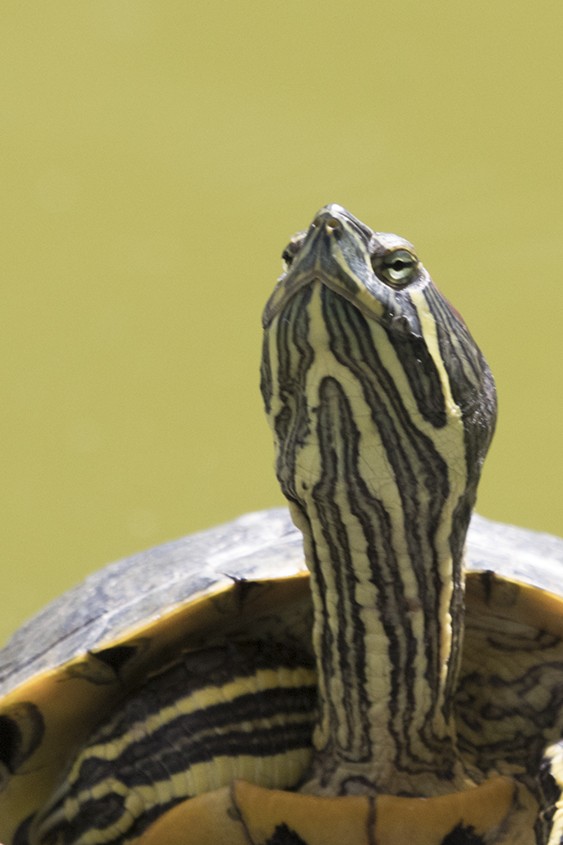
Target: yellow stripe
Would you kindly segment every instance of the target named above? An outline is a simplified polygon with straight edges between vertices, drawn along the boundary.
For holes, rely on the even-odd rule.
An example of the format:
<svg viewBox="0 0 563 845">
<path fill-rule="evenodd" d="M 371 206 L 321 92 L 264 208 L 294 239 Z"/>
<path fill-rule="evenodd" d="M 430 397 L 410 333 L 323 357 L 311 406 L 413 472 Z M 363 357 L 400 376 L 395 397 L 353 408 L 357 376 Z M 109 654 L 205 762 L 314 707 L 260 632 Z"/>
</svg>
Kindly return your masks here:
<svg viewBox="0 0 563 845">
<path fill-rule="evenodd" d="M 435 430 L 432 426 L 427 433 L 434 439 L 439 450 L 446 460 L 448 468 L 448 476 L 455 489 L 464 489 L 467 482 L 467 471 L 464 446 L 464 428 L 461 410 L 453 398 L 449 377 L 440 353 L 436 323 L 435 319 L 422 292 L 416 290 L 411 292 L 411 298 L 419 317 L 425 341 L 439 374 L 447 410 L 447 422 L 446 429 Z M 443 549 L 447 547 L 447 542 L 452 530 L 452 519 L 454 510 L 458 503 L 458 498 L 451 495 L 448 504 L 444 503 L 443 518 L 437 534 Z M 444 624 L 441 628 L 441 659 L 444 675 L 447 670 L 446 656 L 451 652 L 452 624 Z M 449 620 L 449 608 L 451 600 L 453 585 L 447 590 L 442 590 L 440 604 L 440 617 Z M 452 560 L 444 556 L 441 563 L 440 574 L 446 584 L 452 567 Z"/>
<path fill-rule="evenodd" d="M 176 798 L 186 798 L 212 791 L 239 779 L 262 783 L 265 788 L 284 789 L 292 786 L 300 779 L 310 763 L 312 752 L 308 747 L 270 756 L 264 759 L 249 755 L 215 757 L 212 762 L 194 764 L 188 771 L 176 773 L 167 778 L 149 785 L 138 786 L 133 789 L 116 780 L 107 780 L 97 785 L 91 790 L 83 791 L 74 799 L 67 801 L 57 816 L 49 817 L 49 825 L 62 818 L 70 822 L 79 817 L 82 808 L 88 800 L 101 799 L 112 792 L 125 796 L 124 812 L 116 823 L 102 829 L 97 828 L 84 834 L 81 838 L 73 841 L 74 845 L 86 845 L 112 839 L 127 831 L 135 819 L 155 805 L 164 804 Z"/>
<path fill-rule="evenodd" d="M 69 783 L 77 780 L 80 767 L 87 757 L 93 756 L 111 760 L 116 758 L 139 738 L 140 729 L 145 736 L 161 728 L 164 724 L 181 716 L 193 714 L 220 703 L 227 703 L 242 695 L 249 694 L 276 687 L 297 687 L 316 683 L 316 674 L 313 670 L 300 667 L 294 670 L 262 669 L 247 677 L 239 677 L 221 686 L 211 685 L 201 688 L 190 694 L 176 700 L 173 705 L 164 708 L 150 716 L 142 717 L 140 721 L 133 724 L 130 729 L 118 737 L 113 737 L 108 741 L 89 746 L 84 754 L 78 757 L 68 778 Z"/>
</svg>

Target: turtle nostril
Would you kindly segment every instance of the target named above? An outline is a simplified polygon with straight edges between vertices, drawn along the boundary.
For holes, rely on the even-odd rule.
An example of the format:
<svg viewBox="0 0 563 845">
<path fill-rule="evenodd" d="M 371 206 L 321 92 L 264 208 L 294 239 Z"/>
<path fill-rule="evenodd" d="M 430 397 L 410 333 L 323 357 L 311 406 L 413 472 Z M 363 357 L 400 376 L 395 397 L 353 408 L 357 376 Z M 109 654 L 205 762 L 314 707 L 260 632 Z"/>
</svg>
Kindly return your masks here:
<svg viewBox="0 0 563 845">
<path fill-rule="evenodd" d="M 310 226 L 310 230 L 320 230 L 329 235 L 331 235 L 335 232 L 342 229 L 342 222 L 339 215 L 338 216 L 330 212 L 328 208 L 323 208 L 316 216 Z"/>
<path fill-rule="evenodd" d="M 341 224 L 339 220 L 334 217 L 329 217 L 325 222 L 326 230 L 328 234 L 333 234 L 331 233 L 341 228 Z"/>
</svg>

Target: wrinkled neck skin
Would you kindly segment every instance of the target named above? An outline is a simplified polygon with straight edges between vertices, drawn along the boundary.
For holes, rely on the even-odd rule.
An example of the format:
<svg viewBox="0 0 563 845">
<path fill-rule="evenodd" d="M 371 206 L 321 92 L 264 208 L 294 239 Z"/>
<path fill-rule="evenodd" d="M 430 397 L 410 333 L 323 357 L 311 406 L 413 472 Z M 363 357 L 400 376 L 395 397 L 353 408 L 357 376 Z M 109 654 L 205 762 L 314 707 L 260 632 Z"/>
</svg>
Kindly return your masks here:
<svg viewBox="0 0 563 845">
<path fill-rule="evenodd" d="M 457 754 L 452 704 L 460 660 L 463 625 L 462 554 L 477 482 L 467 480 L 467 440 L 461 411 L 455 401 L 439 353 L 436 333 L 428 332 L 433 371 L 412 373 L 392 335 L 375 321 L 367 321 L 356 309 L 316 284 L 288 306 L 295 309 L 266 342 L 263 385 L 270 386 L 275 367 L 277 388 L 265 393 L 277 444 L 277 473 L 297 527 L 303 532 L 305 555 L 310 572 L 314 610 L 314 642 L 319 678 L 319 717 L 314 736 L 314 762 L 302 789 L 319 794 L 389 793 L 393 794 L 436 795 L 461 789 L 470 782 Z M 435 378 L 439 404 L 423 405 L 418 378 Z M 422 297 L 416 306 L 430 325 L 431 318 Z"/>
<path fill-rule="evenodd" d="M 306 559 L 311 572 L 314 609 L 314 644 L 319 676 L 320 718 L 314 737 L 316 757 L 307 789 L 319 793 L 337 794 L 377 791 L 434 795 L 463 787 L 464 774 L 457 758 L 455 730 L 451 702 L 459 665 L 463 623 L 461 550 L 464 538 L 457 536 L 455 554 L 451 545 L 452 523 L 459 497 L 446 494 L 445 478 L 424 474 L 424 447 L 418 450 L 421 463 L 411 474 L 411 486 L 398 488 L 390 467 L 378 466 L 376 484 L 367 470 L 377 453 L 375 432 L 371 432 L 369 455 L 362 452 L 362 436 L 355 428 L 337 387 L 326 384 L 318 411 L 318 436 L 323 455 L 323 477 L 305 482 L 311 493 L 291 506 L 293 518 L 303 534 Z"/>
<path fill-rule="evenodd" d="M 408 535 L 409 525 L 390 523 L 377 507 L 353 514 L 346 506 L 342 489 L 327 508 L 311 500 L 306 510 L 291 506 L 294 522 L 303 532 L 305 553 L 311 573 L 314 608 L 314 641 L 319 681 L 319 721 L 314 734 L 315 759 L 302 790 L 319 794 L 355 794 L 379 792 L 394 794 L 435 795 L 463 788 L 468 782 L 457 755 L 454 719 L 449 704 L 456 680 L 462 636 L 462 579 L 459 561 L 453 559 L 446 536 L 420 538 L 432 549 L 436 578 L 421 591 L 409 549 L 391 555 L 385 547 L 386 534 Z"/>
</svg>

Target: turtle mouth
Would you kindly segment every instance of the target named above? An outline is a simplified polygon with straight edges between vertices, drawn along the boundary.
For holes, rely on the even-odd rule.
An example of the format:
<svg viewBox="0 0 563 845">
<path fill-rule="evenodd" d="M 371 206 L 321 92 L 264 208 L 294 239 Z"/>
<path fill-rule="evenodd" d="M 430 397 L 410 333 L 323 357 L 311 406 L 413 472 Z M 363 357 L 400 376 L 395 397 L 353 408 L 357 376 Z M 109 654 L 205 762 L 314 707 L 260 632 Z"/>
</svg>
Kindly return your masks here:
<svg viewBox="0 0 563 845">
<path fill-rule="evenodd" d="M 380 316 L 380 304 L 375 287 L 376 279 L 370 264 L 369 245 L 374 233 L 338 204 L 330 204 L 321 209 L 315 217 L 308 230 L 295 236 L 283 254 L 287 268 L 280 278 L 265 307 L 263 315 L 263 327 L 268 328 L 272 321 L 295 295 L 302 288 L 316 281 L 326 286 L 364 311 L 372 318 Z"/>
</svg>

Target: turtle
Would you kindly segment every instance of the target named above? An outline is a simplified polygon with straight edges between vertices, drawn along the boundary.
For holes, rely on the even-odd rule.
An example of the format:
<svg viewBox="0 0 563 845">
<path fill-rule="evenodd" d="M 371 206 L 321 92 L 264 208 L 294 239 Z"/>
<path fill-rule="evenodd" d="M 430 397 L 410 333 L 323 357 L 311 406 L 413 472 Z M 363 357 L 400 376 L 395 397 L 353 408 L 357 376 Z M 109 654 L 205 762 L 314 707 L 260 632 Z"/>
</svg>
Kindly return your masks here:
<svg viewBox="0 0 563 845">
<path fill-rule="evenodd" d="M 110 564 L 59 598 L 16 632 L 0 655 L 0 841 L 7 845 L 79 845 L 140 843 L 146 845 L 455 845 L 563 843 L 563 539 L 488 520 L 473 512 L 480 472 L 496 425 L 496 391 L 490 369 L 460 315 L 438 291 L 408 240 L 372 230 L 340 205 L 330 203 L 283 250 L 284 271 L 265 306 L 260 387 L 274 442 L 276 474 L 289 507 L 258 512 Z"/>
</svg>

